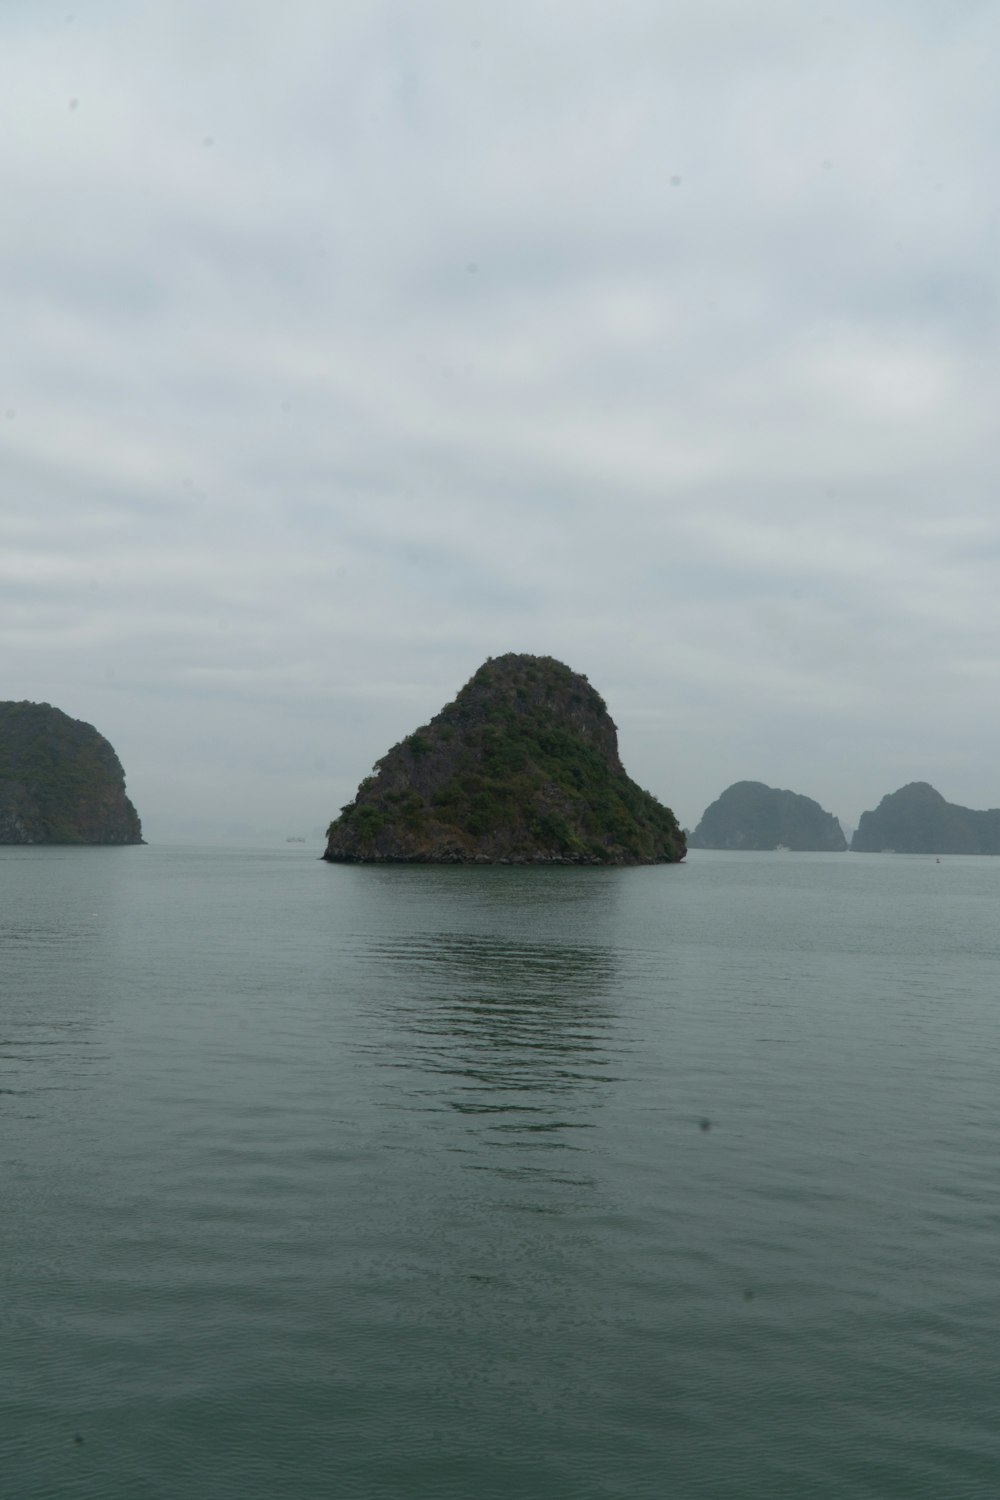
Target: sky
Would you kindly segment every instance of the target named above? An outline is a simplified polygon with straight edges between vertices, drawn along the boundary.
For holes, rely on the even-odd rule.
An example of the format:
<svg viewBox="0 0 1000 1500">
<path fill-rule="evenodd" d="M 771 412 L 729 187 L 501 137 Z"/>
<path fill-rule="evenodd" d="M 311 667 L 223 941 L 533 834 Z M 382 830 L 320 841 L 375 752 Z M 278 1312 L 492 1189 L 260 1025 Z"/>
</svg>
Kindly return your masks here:
<svg viewBox="0 0 1000 1500">
<path fill-rule="evenodd" d="M 514 650 L 554 656 L 589 676 L 615 717 L 625 767 L 691 827 L 727 784 L 747 778 L 809 794 L 851 826 L 888 791 L 920 779 L 968 807 L 1000 806 L 1000 699 L 997 290 L 1000 273 L 1000 7 L 976 0 L 704 0 L 408 0 L 60 0 L 5 0 L 0 10 L 0 697 L 50 702 L 99 728 L 118 750 L 148 841 L 317 839 L 379 755 L 442 707 L 487 657 Z"/>
</svg>

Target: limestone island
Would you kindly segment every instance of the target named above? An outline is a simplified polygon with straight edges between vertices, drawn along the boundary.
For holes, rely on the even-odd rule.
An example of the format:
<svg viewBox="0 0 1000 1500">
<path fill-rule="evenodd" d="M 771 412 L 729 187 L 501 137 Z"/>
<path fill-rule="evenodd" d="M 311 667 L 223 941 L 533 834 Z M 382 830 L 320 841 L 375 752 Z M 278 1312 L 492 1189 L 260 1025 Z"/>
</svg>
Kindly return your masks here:
<svg viewBox="0 0 1000 1500">
<path fill-rule="evenodd" d="M 672 812 L 628 777 L 619 758 L 616 727 L 603 700 L 586 679 L 551 657 L 511 654 L 487 660 L 451 702 L 430 721 L 387 752 L 329 828 L 325 859 L 331 862 L 418 862 L 429 863 L 631 865 L 681 862 L 686 852 L 685 838 Z"/>
<path fill-rule="evenodd" d="M 779 790 L 756 781 L 741 781 L 730 786 L 705 811 L 689 842 L 692 849 L 757 851 L 844 852 L 848 848 L 839 820 L 809 797 L 786 790 Z"/>
<path fill-rule="evenodd" d="M 937 790 L 925 782 L 913 782 L 883 797 L 876 810 L 863 813 L 851 844 L 852 852 L 882 852 L 924 854 L 961 854 L 1000 855 L 1000 809 L 978 811 L 947 802 Z"/>
<path fill-rule="evenodd" d="M 0 845 L 64 844 L 133 845 L 143 844 L 140 819 L 126 794 L 123 767 L 109 742 L 92 725 L 74 719 L 46 703 L 0 701 Z"/>
</svg>

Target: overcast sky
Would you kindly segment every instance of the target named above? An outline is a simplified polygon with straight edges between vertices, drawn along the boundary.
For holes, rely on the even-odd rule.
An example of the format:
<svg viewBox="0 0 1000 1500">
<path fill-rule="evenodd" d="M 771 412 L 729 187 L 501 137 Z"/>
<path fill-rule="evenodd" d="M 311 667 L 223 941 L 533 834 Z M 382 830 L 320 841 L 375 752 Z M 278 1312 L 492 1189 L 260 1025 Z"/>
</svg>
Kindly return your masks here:
<svg viewBox="0 0 1000 1500">
<path fill-rule="evenodd" d="M 45 700 L 95 724 L 117 748 L 149 840 L 318 835 L 381 753 L 444 705 L 486 657 L 512 650 L 554 655 L 591 678 L 616 718 L 625 766 L 690 826 L 728 783 L 748 777 L 807 793 L 851 825 L 886 792 L 918 778 L 971 807 L 1000 805 L 1000 702 L 997 289 L 1000 260 L 1000 7 L 985 0 L 683 0 L 284 0 L 5 0 L 0 10 L 0 459 L 0 697 Z"/>
</svg>

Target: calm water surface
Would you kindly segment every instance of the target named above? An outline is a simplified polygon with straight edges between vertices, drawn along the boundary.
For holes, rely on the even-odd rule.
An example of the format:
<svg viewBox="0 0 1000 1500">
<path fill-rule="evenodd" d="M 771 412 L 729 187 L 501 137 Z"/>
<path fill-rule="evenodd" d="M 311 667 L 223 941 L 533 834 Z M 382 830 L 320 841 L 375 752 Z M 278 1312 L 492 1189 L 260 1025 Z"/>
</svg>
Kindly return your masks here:
<svg viewBox="0 0 1000 1500">
<path fill-rule="evenodd" d="M 2 1155 L 0 1495 L 6 1500 L 265 1500 L 322 1497 L 566 1497 L 839 1497 L 951 1500 L 1000 1495 L 1000 1015 L 1000 860 L 694 854 L 684 867 L 625 871 L 326 867 L 305 851 L 0 849 L 0 1120 Z"/>
</svg>

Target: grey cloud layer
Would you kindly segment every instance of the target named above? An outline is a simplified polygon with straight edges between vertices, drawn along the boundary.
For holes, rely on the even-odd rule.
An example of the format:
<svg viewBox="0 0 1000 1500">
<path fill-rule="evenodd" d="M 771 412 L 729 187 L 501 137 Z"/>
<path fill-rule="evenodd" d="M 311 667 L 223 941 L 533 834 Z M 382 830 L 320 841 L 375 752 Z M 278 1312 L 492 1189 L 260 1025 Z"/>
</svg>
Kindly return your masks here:
<svg viewBox="0 0 1000 1500">
<path fill-rule="evenodd" d="M 852 819 L 888 788 L 919 774 L 971 806 L 1000 802 L 993 755 L 997 726 L 995 385 L 997 104 L 990 68 L 1000 29 L 994 7 L 839 6 L 827 16 L 796 5 L 561 4 L 198 6 L 94 7 L 68 25 L 60 8 L 11 8 L 0 22 L 5 109 L 0 158 L 6 188 L 0 422 L 6 493 L 0 512 L 0 619 L 8 696 L 43 697 L 100 724 L 118 745 L 154 836 L 199 825 L 319 828 L 385 746 L 442 703 L 486 654 L 511 649 L 551 651 L 592 676 L 620 721 L 626 763 L 690 823 L 725 783 L 745 774 L 799 788 Z"/>
</svg>

